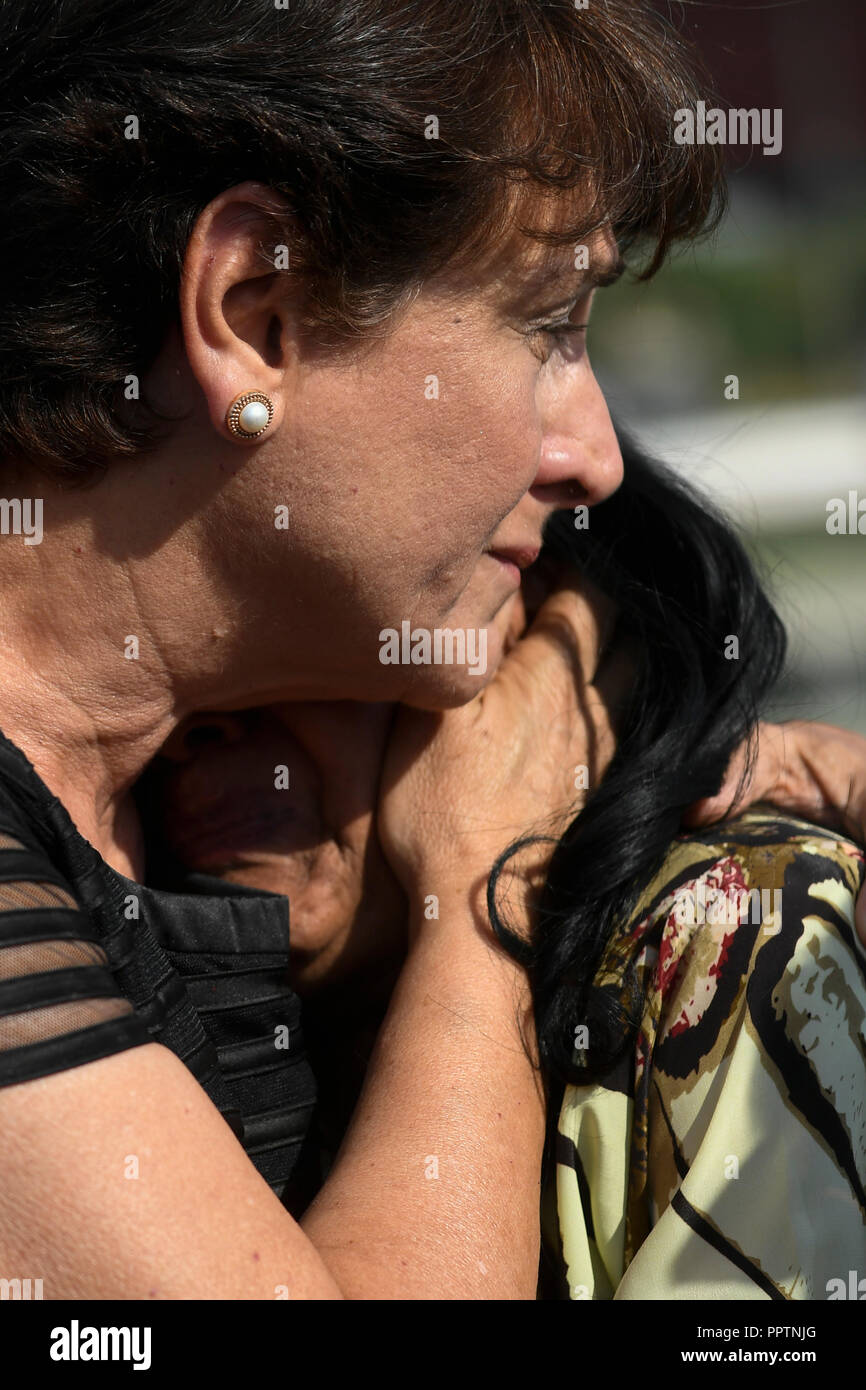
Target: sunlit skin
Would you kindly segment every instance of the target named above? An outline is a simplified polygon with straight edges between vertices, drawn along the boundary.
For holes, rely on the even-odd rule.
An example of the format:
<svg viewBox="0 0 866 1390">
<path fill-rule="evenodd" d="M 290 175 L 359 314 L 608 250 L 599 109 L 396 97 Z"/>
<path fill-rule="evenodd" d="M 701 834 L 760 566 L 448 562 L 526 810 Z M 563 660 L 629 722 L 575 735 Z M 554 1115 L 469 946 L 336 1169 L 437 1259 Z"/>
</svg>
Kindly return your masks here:
<svg viewBox="0 0 866 1390">
<path fill-rule="evenodd" d="M 373 835 L 376 778 L 395 700 L 435 707 L 478 692 L 495 668 L 506 618 L 514 636 L 522 626 L 510 579 L 483 548 L 524 545 L 531 558 L 544 520 L 556 502 L 596 504 L 619 484 L 622 466 L 608 414 L 590 366 L 585 340 L 595 280 L 603 282 L 621 271 L 612 241 L 601 235 L 594 240 L 590 278 L 574 270 L 570 252 L 512 239 L 470 274 L 431 281 L 388 340 L 348 360 L 340 387 L 317 365 L 302 397 L 321 404 L 304 418 L 305 448 L 318 461 L 345 413 L 359 422 L 350 439 L 366 438 L 368 457 L 386 455 L 405 493 L 386 490 L 387 505 L 364 516 L 364 541 L 376 556 L 392 554 L 406 562 L 365 569 L 351 525 L 361 491 L 374 501 L 377 492 L 366 476 L 338 495 L 327 523 L 346 524 L 346 570 L 337 564 L 328 572 L 340 581 L 351 572 L 363 614 L 373 614 L 364 644 L 359 625 L 340 639 L 342 693 L 348 693 L 352 653 L 358 658 L 352 697 L 386 702 L 366 706 L 275 702 L 266 714 L 209 721 L 212 734 L 207 746 L 185 744 L 183 725 L 166 747 L 175 764 L 166 789 L 168 837 L 185 863 L 290 895 L 295 983 L 301 990 L 352 980 L 363 962 L 379 964 L 401 945 L 406 905 Z M 494 614 L 488 675 L 480 680 L 446 668 L 369 668 L 380 625 L 474 625 Z M 779 784 L 778 756 L 767 736 L 751 793 L 765 796 Z M 405 579 L 414 563 L 427 567 L 424 593 L 382 607 L 382 594 Z M 321 666 L 329 658 L 331 632 L 345 633 L 347 608 L 334 613 L 331 628 L 304 638 Z M 448 484 L 434 512 L 440 520 L 413 525 L 414 499 L 437 488 L 442 475 Z M 266 774 L 278 756 L 291 763 L 296 780 L 290 797 L 274 791 Z M 787 779 L 788 804 L 802 806 L 815 789 L 802 772 Z M 476 544 L 459 565 L 437 558 L 453 549 L 455 534 Z M 422 385 L 431 370 L 440 380 L 440 400 L 425 400 Z M 296 505 L 291 544 L 307 527 L 306 510 Z M 512 479 L 517 500 L 503 521 L 495 525 Z M 304 494 L 318 524 L 316 489 L 303 475 Z M 377 446 L 390 428 L 396 399 L 403 428 Z M 541 323 L 562 325 L 550 333 L 530 332 Z M 334 471 L 341 472 L 346 448 L 342 440 Z M 476 436 L 471 464 L 466 453 L 473 428 Z M 370 388 L 368 370 L 374 370 L 380 389 Z M 489 524 L 475 528 L 484 506 Z M 406 528 L 397 530 L 404 499 Z M 322 535 L 312 543 L 330 554 Z"/>
<path fill-rule="evenodd" d="M 503 553 L 525 568 L 539 547 L 543 523 L 557 506 L 595 505 L 619 486 L 623 467 L 610 419 L 585 348 L 594 284 L 618 273 L 617 247 L 604 231 L 589 240 L 589 273 L 574 268 L 571 248 L 550 248 L 514 233 L 469 271 L 439 274 L 372 342 L 328 354 L 303 331 L 298 285 L 264 268 L 256 250 L 263 231 L 255 205 L 268 191 L 248 184 L 224 193 L 202 213 L 189 246 L 182 283 L 180 328 L 169 335 L 144 391 L 177 421 L 159 450 L 144 459 L 117 462 L 98 485 L 78 494 L 45 487 L 45 535 L 42 545 L 3 550 L 3 724 L 107 861 L 136 879 L 144 875 L 143 835 L 129 791 L 160 748 L 178 749 L 178 733 L 197 712 L 292 703 L 283 720 L 304 720 L 298 702 L 348 700 L 444 709 L 470 700 L 493 676 L 518 609 L 518 572 Z M 347 827 L 330 861 L 307 843 L 305 864 L 320 863 L 326 906 L 307 913 L 296 884 L 295 943 L 299 950 L 338 952 L 352 913 L 334 933 L 335 901 L 358 896 L 359 845 L 371 822 L 370 805 L 359 818 L 351 808 L 333 813 Z M 453 666 L 385 666 L 379 661 L 380 631 L 408 619 L 414 627 L 487 628 L 489 661 L 482 677 Z M 270 430 L 252 446 L 234 440 L 223 423 L 229 401 L 251 386 L 267 392 L 276 407 Z M 289 530 L 274 527 L 274 507 L 289 506 Z M 129 634 L 139 637 L 138 659 L 122 655 Z M 424 395 L 431 373 L 439 379 L 439 399 Z M 188 834 L 194 835 L 194 805 L 186 798 Z M 219 813 L 209 799 L 213 834 L 220 836 Z M 338 884 L 348 871 L 356 880 L 350 892 Z M 551 204 L 552 222 L 566 210 Z"/>
<path fill-rule="evenodd" d="M 181 289 L 181 316 L 144 385 L 144 393 L 176 421 L 152 455 L 115 464 L 97 485 L 79 494 L 45 486 L 44 543 L 3 553 L 4 625 L 0 670 L 4 691 L 3 724 L 106 860 L 134 878 L 143 873 L 143 842 L 128 790 L 184 718 L 199 710 L 228 710 L 281 701 L 350 699 L 443 708 L 469 701 L 496 669 L 513 611 L 520 571 L 538 550 L 544 521 L 556 507 L 602 501 L 621 481 L 622 463 L 609 415 L 586 356 L 583 331 L 541 332 L 542 322 L 588 320 L 592 279 L 616 268 L 616 244 L 602 231 L 589 242 L 591 273 L 573 269 L 570 249 L 551 250 L 519 234 L 510 236 L 470 271 L 430 279 L 381 335 L 359 347 L 327 354 L 303 331 L 299 284 L 264 267 L 256 248 L 265 233 L 254 201 L 269 192 L 246 184 L 221 195 L 201 215 L 189 245 Z M 379 661 L 380 631 L 408 619 L 414 627 L 488 629 L 487 672 L 482 678 L 454 665 L 386 666 Z M 274 404 L 274 423 L 253 446 L 233 439 L 223 419 L 233 397 L 251 387 L 268 393 Z M 439 400 L 424 397 L 429 374 L 439 376 Z M 289 530 L 276 529 L 275 507 L 288 506 Z M 137 660 L 123 657 L 130 633 L 140 641 Z M 51 592 L 50 610 L 34 597 Z"/>
<path fill-rule="evenodd" d="M 223 660 L 232 664 L 229 645 L 244 649 L 244 701 L 255 677 L 257 703 L 281 698 L 395 700 L 430 708 L 462 703 L 478 693 L 480 677 L 450 665 L 389 668 L 380 662 L 380 632 L 408 620 L 414 628 L 488 628 L 488 675 L 498 664 L 505 625 L 503 610 L 519 582 L 515 569 L 493 556 L 508 551 L 522 568 L 539 552 L 542 525 L 555 507 L 599 502 L 620 484 L 623 466 L 606 405 L 593 375 L 581 331 L 556 338 L 528 330 L 542 319 L 587 322 L 591 298 L 588 274 L 571 268 L 573 255 L 513 235 L 465 274 L 446 272 L 427 281 L 413 302 L 371 341 L 326 355 L 305 335 L 285 277 L 256 275 L 236 286 L 238 221 L 236 202 L 218 200 L 202 219 L 189 252 L 183 291 L 185 358 L 200 387 L 199 403 L 219 430 L 227 400 L 252 380 L 272 397 L 276 411 L 269 437 L 239 458 L 245 446 L 232 445 L 224 465 L 233 472 L 218 499 L 226 524 L 208 561 L 225 575 Z M 600 233 L 592 240 L 593 276 L 605 275 L 617 261 L 613 239 Z M 289 506 L 289 533 L 273 531 L 273 509 Z M 439 399 L 428 399 L 425 389 L 432 374 L 439 380 Z M 244 627 L 242 634 L 230 625 L 242 599 Z M 552 276 L 565 271 L 566 285 L 552 293 Z M 211 265 L 205 250 L 216 245 L 223 257 Z"/>
<path fill-rule="evenodd" d="M 146 1045 L 4 1091 L 3 1245 L 10 1268 L 38 1268 L 61 1297 L 146 1297 L 159 1276 L 160 1297 L 270 1297 L 279 1283 L 294 1297 L 427 1296 L 432 1286 L 461 1297 L 534 1297 L 538 1264 L 538 1181 L 546 1121 L 525 972 L 492 946 L 483 904 L 490 863 L 513 837 L 545 818 L 552 837 L 516 873 L 515 900 L 523 929 L 552 844 L 576 810 L 571 768 L 584 762 L 596 786 L 613 751 L 619 671 L 608 689 L 597 666 L 613 622 L 602 597 L 560 581 L 524 635 L 518 570 L 492 556 L 505 548 L 528 564 L 552 508 L 601 501 L 621 480 L 621 456 L 583 346 L 589 287 L 528 284 L 540 250 L 519 244 L 493 267 L 428 284 L 379 343 L 331 358 L 300 334 L 289 281 L 262 271 L 255 216 L 242 189 L 215 201 L 200 220 L 186 260 L 179 332 L 169 337 L 147 387 L 178 424 L 154 456 L 117 464 L 97 486 L 79 494 L 45 490 L 45 542 L 2 551 L 1 721 L 107 861 L 137 880 L 144 877 L 143 833 L 130 790 L 161 748 L 184 760 L 184 730 L 200 712 L 219 711 L 225 744 L 184 763 L 167 806 L 192 861 L 218 853 L 214 867 L 290 895 L 294 982 L 306 996 L 304 1030 L 322 1101 L 316 1115 L 334 1145 L 354 1116 L 327 1182 L 297 1228 L 277 1202 L 187 1068 L 168 1047 Z M 454 668 L 382 666 L 378 632 L 406 619 L 416 626 L 490 626 L 489 664 L 483 680 Z M 229 401 L 254 386 L 275 402 L 272 430 L 251 447 L 233 440 L 223 422 Z M 452 1157 L 447 1183 L 420 1183 L 418 1134 Z M 117 1184 L 116 1135 L 149 1158 L 146 1183 Z M 598 237 L 590 264 L 612 272 L 616 248 Z M 284 794 L 273 787 L 274 763 L 288 763 L 295 780 Z M 371 1065 L 365 1055 L 399 971 Z M 576 331 L 538 336 L 568 312 Z M 263 702 L 262 722 L 226 718 Z M 275 505 L 290 507 L 289 531 L 273 526 Z M 430 892 L 442 903 L 435 921 L 421 911 Z M 424 397 L 429 374 L 440 376 L 440 400 Z M 130 634 L 140 643 L 134 660 L 123 655 Z M 211 1195 L 221 1217 L 201 1221 Z M 196 836 L 196 804 L 210 832 Z"/>
</svg>

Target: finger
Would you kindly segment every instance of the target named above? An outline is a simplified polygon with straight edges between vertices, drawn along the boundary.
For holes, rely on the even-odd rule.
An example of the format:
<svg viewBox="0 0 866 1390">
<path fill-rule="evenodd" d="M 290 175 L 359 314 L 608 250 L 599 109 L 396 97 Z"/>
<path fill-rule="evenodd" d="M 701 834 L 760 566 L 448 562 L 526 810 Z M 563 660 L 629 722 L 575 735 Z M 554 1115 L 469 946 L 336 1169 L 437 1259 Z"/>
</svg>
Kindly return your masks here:
<svg viewBox="0 0 866 1390">
<path fill-rule="evenodd" d="M 564 581 L 542 604 L 528 631 L 508 658 L 513 668 L 522 668 L 537 677 L 549 666 L 561 667 L 565 660 L 580 684 L 590 683 L 595 675 L 601 653 L 608 643 L 616 618 L 616 608 L 612 601 L 582 577 L 576 575 Z"/>
<path fill-rule="evenodd" d="M 748 798 L 750 784 L 737 796 L 745 764 L 745 753 L 741 746 L 734 755 L 730 763 L 721 787 L 715 795 L 698 800 L 683 814 L 683 823 L 686 828 L 695 828 L 718 821 L 738 811 Z"/>
<path fill-rule="evenodd" d="M 796 721 L 783 725 L 759 725 L 757 756 L 750 775 L 740 788 L 740 779 L 745 767 L 745 744 L 736 752 L 720 792 L 695 804 L 684 818 L 686 826 L 696 826 L 734 815 L 754 802 L 765 801 L 819 824 L 842 830 L 859 841 L 866 835 L 866 779 L 858 771 L 863 759 L 858 736 L 823 725 Z"/>
<path fill-rule="evenodd" d="M 584 721 L 575 755 L 586 764 L 588 775 L 588 791 L 596 788 L 604 776 L 616 749 L 617 739 L 617 719 L 606 698 L 599 693 L 594 685 L 589 685 L 580 698 L 580 706 Z"/>
<path fill-rule="evenodd" d="M 863 765 L 863 741 L 848 731 L 804 721 L 793 721 L 788 724 L 773 727 L 772 735 L 778 754 L 778 769 L 774 784 L 765 789 L 763 799 L 820 824 L 844 830 L 856 838 L 862 837 L 864 828 Z"/>
<path fill-rule="evenodd" d="M 507 655 L 512 651 L 523 636 L 527 627 L 527 614 L 524 596 L 519 590 L 515 595 L 508 614 L 508 626 L 505 634 L 504 645 L 504 654 Z"/>
<path fill-rule="evenodd" d="M 558 585 L 558 578 L 552 583 L 552 578 L 547 568 L 543 566 L 542 561 L 538 561 L 523 573 L 521 588 L 528 624 L 533 621 L 539 609 L 552 590 Z"/>
<path fill-rule="evenodd" d="M 712 796 L 698 800 L 684 815 L 683 822 L 686 827 L 693 828 L 735 815 L 747 806 L 761 800 L 769 800 L 780 785 L 785 766 L 784 727 L 763 722 L 758 727 L 756 734 L 755 757 L 748 777 L 744 777 L 749 754 L 748 742 L 741 744 L 732 756 L 719 791 Z"/>
</svg>

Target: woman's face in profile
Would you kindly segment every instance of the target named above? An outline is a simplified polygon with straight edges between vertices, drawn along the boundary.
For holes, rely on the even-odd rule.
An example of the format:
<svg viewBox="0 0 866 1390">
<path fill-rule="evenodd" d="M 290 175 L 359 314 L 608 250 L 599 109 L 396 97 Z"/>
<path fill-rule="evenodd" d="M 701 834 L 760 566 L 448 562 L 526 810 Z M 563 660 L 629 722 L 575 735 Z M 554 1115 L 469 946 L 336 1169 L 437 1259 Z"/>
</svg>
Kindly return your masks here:
<svg viewBox="0 0 866 1390">
<path fill-rule="evenodd" d="M 592 284 L 570 248 L 551 248 L 522 236 L 510 240 L 471 271 L 433 276 L 381 340 L 329 356 L 295 345 L 284 371 L 279 425 L 269 442 L 240 457 L 237 474 L 223 491 L 214 552 L 232 582 L 253 595 L 248 619 L 269 636 L 288 629 L 310 679 L 302 697 L 389 700 L 435 709 L 460 704 L 477 694 L 499 665 L 522 572 L 540 550 L 543 525 L 555 508 L 600 502 L 620 485 L 623 465 L 610 417 L 589 363 L 583 330 L 591 308 Z M 470 634 L 486 630 L 483 670 L 449 661 L 405 661 L 404 623 L 410 632 L 452 629 Z M 616 244 L 600 236 L 589 244 L 589 276 L 604 276 L 617 261 Z M 263 523 L 272 503 L 288 506 L 288 532 Z M 384 662 L 386 629 L 400 638 L 400 661 Z M 271 622 L 259 624 L 263 602 Z"/>
</svg>

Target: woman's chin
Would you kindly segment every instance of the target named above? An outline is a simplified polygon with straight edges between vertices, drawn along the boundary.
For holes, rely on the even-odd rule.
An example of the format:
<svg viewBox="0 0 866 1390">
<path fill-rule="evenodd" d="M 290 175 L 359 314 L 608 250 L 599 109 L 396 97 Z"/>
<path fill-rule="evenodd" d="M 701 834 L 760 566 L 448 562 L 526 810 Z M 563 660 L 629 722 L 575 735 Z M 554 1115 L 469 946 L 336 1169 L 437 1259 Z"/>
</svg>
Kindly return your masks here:
<svg viewBox="0 0 866 1390">
<path fill-rule="evenodd" d="M 416 679 L 405 690 L 400 702 L 409 707 L 430 712 L 461 707 L 469 703 L 490 684 L 502 661 L 505 651 L 505 636 L 490 628 L 483 666 L 481 662 L 434 666 L 426 668 L 423 679 Z"/>
</svg>

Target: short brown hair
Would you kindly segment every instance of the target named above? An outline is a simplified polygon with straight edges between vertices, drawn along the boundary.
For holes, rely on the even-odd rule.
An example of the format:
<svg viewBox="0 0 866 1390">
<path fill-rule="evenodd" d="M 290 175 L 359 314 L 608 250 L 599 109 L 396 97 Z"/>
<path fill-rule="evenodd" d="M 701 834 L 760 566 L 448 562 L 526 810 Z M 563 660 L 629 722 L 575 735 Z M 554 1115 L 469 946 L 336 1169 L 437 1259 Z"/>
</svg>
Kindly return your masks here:
<svg viewBox="0 0 866 1390">
<path fill-rule="evenodd" d="M 0 307 L 0 447 L 8 460 L 31 461 L 70 481 L 95 476 L 115 457 L 147 450 L 159 439 L 159 420 L 142 403 L 133 421 L 124 397 L 124 379 L 146 374 L 178 313 L 178 288 L 186 246 L 196 218 L 211 199 L 238 182 L 262 181 L 283 196 L 304 243 L 289 272 L 302 272 L 312 319 L 340 334 L 359 335 L 384 322 L 408 289 L 456 256 L 470 255 L 499 233 L 513 192 L 591 188 L 598 194 L 591 213 L 552 239 L 579 242 L 606 216 L 625 251 L 644 237 L 652 244 L 645 275 L 657 269 L 672 242 L 715 224 L 724 202 L 719 150 L 674 143 L 674 111 L 697 100 L 694 58 L 685 42 L 642 0 L 591 0 L 586 10 L 567 0 L 293 0 L 283 9 L 263 0 L 6 0 L 0 10 L 2 93 L 3 292 Z"/>
</svg>

